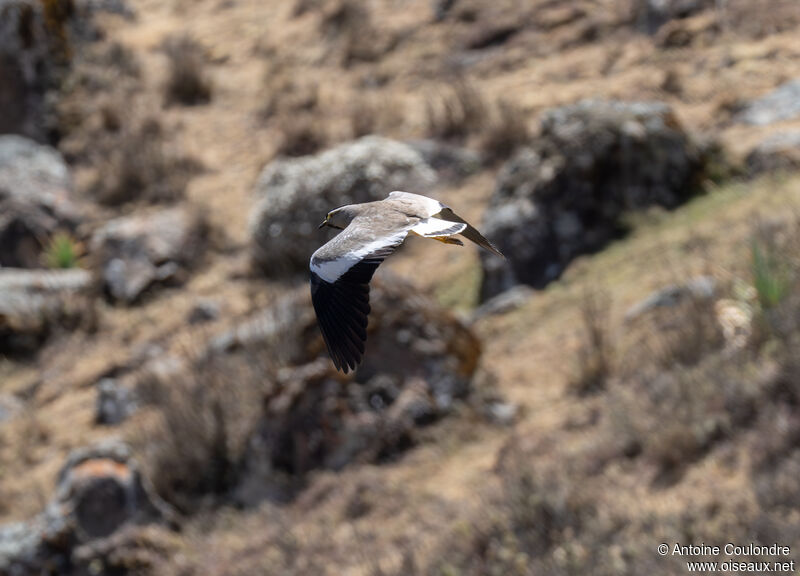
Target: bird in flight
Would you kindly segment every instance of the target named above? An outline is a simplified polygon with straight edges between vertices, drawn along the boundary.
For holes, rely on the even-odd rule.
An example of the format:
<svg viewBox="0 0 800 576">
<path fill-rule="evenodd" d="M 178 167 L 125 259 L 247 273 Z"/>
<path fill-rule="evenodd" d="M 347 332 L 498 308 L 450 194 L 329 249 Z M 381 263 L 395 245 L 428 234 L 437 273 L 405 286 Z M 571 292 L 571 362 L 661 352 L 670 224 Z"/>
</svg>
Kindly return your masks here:
<svg viewBox="0 0 800 576">
<path fill-rule="evenodd" d="M 360 363 L 364 353 L 369 311 L 369 283 L 377 267 L 400 246 L 409 233 L 451 244 L 464 245 L 455 235 L 459 234 L 502 258 L 501 252 L 468 223 L 439 201 L 420 195 L 395 190 L 385 200 L 343 206 L 329 212 L 319 228 L 329 226 L 343 231 L 313 253 L 310 262 L 310 280 L 312 300 L 320 329 L 335 367 L 346 374 Z"/>
</svg>

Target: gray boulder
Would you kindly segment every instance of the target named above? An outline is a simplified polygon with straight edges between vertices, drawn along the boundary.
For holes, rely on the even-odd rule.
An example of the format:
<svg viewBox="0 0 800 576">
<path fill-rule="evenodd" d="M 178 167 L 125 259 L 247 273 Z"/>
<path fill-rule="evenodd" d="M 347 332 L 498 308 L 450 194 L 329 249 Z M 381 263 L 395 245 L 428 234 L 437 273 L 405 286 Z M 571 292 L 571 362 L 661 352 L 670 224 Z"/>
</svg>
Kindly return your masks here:
<svg viewBox="0 0 800 576">
<path fill-rule="evenodd" d="M 632 322 L 656 309 L 673 308 L 688 300 L 710 300 L 714 298 L 716 291 L 716 282 L 714 278 L 709 276 L 700 276 L 690 279 L 682 284 L 672 284 L 655 291 L 628 309 L 625 314 L 625 322 Z"/>
<path fill-rule="evenodd" d="M 800 131 L 787 131 L 774 134 L 761 142 L 747 155 L 746 162 L 748 173 L 753 176 L 764 173 L 772 173 L 781 171 L 796 170 L 800 169 Z"/>
<path fill-rule="evenodd" d="M 0 353 L 31 352 L 41 345 L 50 333 L 59 328 L 65 329 L 77 326 L 89 311 L 92 280 L 89 271 L 78 269 L 46 271 L 42 270 L 0 269 Z"/>
<path fill-rule="evenodd" d="M 51 147 L 40 145 L 26 138 L 18 136 L 0 136 L 0 244 L 3 248 L 0 252 L 0 266 L 11 267 L 37 267 L 41 265 L 41 251 L 48 238 L 59 229 L 71 230 L 75 228 L 82 219 L 81 212 L 71 199 L 72 184 L 67 166 L 60 154 Z"/>
<path fill-rule="evenodd" d="M 95 416 L 95 423 L 110 426 L 118 425 L 135 412 L 138 407 L 138 403 L 132 390 L 124 385 L 118 380 L 111 378 L 103 378 L 97 385 L 97 396 Z"/>
<path fill-rule="evenodd" d="M 669 208 L 676 206 L 698 191 L 705 163 L 705 154 L 684 131 L 667 105 L 654 102 L 629 103 L 597 101 L 584 101 L 578 104 L 550 110 L 543 115 L 540 137 L 533 147 L 521 151 L 501 169 L 483 226 L 485 234 L 509 259 L 504 261 L 481 254 L 484 274 L 481 297 L 486 300 L 521 282 L 539 289 L 560 276 L 569 262 L 577 256 L 596 251 L 625 232 L 621 218 L 625 212 L 657 205 Z"/>
<path fill-rule="evenodd" d="M 128 303 L 136 302 L 145 291 L 157 285 L 178 284 L 185 280 L 188 272 L 201 256 L 205 248 L 206 228 L 204 219 L 193 211 L 180 207 L 176 207 L 147 213 L 142 212 L 112 220 L 94 234 L 90 242 L 91 251 L 98 259 L 105 288 L 113 300 Z"/>
<path fill-rule="evenodd" d="M 401 282 L 384 283 L 374 279 L 365 360 L 353 375 L 347 377 L 335 371 L 318 328 L 305 286 L 275 302 L 272 306 L 212 341 L 208 352 L 218 357 L 214 364 L 226 374 L 243 374 L 242 366 L 252 365 L 255 357 L 273 367 L 271 383 L 263 385 L 264 371 L 254 374 L 264 392 L 262 413 L 243 460 L 243 474 L 237 492 L 247 503 L 259 499 L 258 492 L 269 492 L 276 473 L 299 477 L 314 469 L 340 469 L 354 462 L 373 462 L 394 456 L 418 441 L 421 428 L 450 414 L 457 400 L 469 397 L 481 352 L 480 341 L 463 322 Z"/>
<path fill-rule="evenodd" d="M 736 116 L 736 120 L 748 124 L 762 126 L 769 125 L 777 122 L 794 119 L 800 116 L 800 78 L 785 83 L 763 96 L 748 103 Z"/>
<path fill-rule="evenodd" d="M 381 137 L 369 136 L 313 156 L 294 159 L 279 159 L 272 162 L 261 173 L 255 191 L 256 203 L 250 215 L 251 253 L 255 267 L 268 276 L 282 276 L 296 274 L 307 269 L 309 259 L 314 250 L 330 237 L 317 230 L 317 226 L 331 209 L 345 204 L 366 202 L 385 198 L 391 191 L 401 189 L 413 192 L 427 192 L 435 181 L 435 174 L 418 153 L 408 145 Z"/>
<path fill-rule="evenodd" d="M 429 166 L 434 169 L 441 180 L 456 183 L 480 171 L 482 164 L 482 159 L 480 155 L 472 150 L 444 142 L 430 139 L 409 141 L 408 145 L 418 152 Z"/>
</svg>

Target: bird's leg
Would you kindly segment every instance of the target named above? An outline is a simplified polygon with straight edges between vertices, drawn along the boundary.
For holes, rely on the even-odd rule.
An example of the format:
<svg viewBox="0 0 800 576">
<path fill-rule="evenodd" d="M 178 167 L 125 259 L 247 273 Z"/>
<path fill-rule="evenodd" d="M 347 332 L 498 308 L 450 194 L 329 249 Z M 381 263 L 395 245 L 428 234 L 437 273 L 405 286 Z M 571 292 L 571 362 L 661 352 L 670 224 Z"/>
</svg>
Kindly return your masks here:
<svg viewBox="0 0 800 576">
<path fill-rule="evenodd" d="M 456 238 L 451 237 L 447 236 L 435 236 L 430 238 L 432 238 L 446 244 L 450 244 L 462 246 L 464 245 L 463 242 Z"/>
</svg>

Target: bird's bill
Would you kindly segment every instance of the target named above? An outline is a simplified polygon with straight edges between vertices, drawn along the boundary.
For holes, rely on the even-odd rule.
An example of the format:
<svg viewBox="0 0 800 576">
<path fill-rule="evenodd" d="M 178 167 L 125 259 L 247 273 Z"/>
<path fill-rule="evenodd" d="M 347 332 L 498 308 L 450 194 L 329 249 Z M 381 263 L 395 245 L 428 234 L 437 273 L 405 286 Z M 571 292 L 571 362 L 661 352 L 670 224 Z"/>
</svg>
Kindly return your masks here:
<svg viewBox="0 0 800 576">
<path fill-rule="evenodd" d="M 318 229 L 322 229 L 324 227 L 328 224 L 328 220 L 326 218 L 318 227 Z"/>
</svg>

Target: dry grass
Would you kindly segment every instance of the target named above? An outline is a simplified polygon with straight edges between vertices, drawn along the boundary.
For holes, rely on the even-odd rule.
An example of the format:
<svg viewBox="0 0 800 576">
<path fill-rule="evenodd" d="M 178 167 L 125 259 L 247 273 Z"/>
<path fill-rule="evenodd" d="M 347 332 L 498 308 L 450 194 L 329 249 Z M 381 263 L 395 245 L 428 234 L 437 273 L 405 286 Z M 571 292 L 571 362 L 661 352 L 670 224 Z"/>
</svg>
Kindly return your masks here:
<svg viewBox="0 0 800 576">
<path fill-rule="evenodd" d="M 236 482 L 241 459 L 246 448 L 246 442 L 259 412 L 263 376 L 256 366 L 208 356 L 190 361 L 189 370 L 163 374 L 156 372 L 145 373 L 137 382 L 137 394 L 145 404 L 157 410 L 160 417 L 156 426 L 139 430 L 135 443 L 145 446 L 146 468 L 157 492 L 181 511 L 193 511 L 202 497 L 225 494 Z"/>
<path fill-rule="evenodd" d="M 531 138 L 527 117 L 520 107 L 509 101 L 499 100 L 495 107 L 495 113 L 481 137 L 480 147 L 486 159 L 491 163 L 505 161 L 519 148 L 529 143 Z"/>
<path fill-rule="evenodd" d="M 205 104 L 211 100 L 212 92 L 212 86 L 205 69 L 205 59 L 202 47 L 194 40 L 187 36 L 168 39 L 165 45 L 165 49 L 169 63 L 168 75 L 164 90 L 164 100 L 167 105 L 173 104 L 192 105 Z"/>
<path fill-rule="evenodd" d="M 441 92 L 438 99 L 427 99 L 426 104 L 426 111 L 427 133 L 430 137 L 447 140 L 458 140 L 463 139 L 472 134 L 481 132 L 487 122 L 488 106 L 485 98 L 478 87 L 471 80 L 459 79 L 450 86 Z"/>
<path fill-rule="evenodd" d="M 279 62 L 271 61 L 265 66 L 262 78 L 262 90 L 264 94 L 264 101 L 259 112 L 262 119 L 268 119 L 272 117 L 291 117 L 301 113 L 311 113 L 317 111 L 320 105 L 319 83 L 310 79 L 304 74 L 298 74 Z"/>
<path fill-rule="evenodd" d="M 276 151 L 278 155 L 291 156 L 302 156 L 316 153 L 326 146 L 328 138 L 323 118 L 309 115 L 292 118 L 285 118 L 280 121 L 281 141 Z"/>
<path fill-rule="evenodd" d="M 100 173 L 95 186 L 94 195 L 100 203 L 112 206 L 138 201 L 149 203 L 173 202 L 182 198 L 188 182 L 200 169 L 196 161 L 186 157 L 167 146 L 161 124 L 155 119 L 147 119 L 135 128 L 125 127 L 118 134 L 118 147 L 100 168 Z"/>
<path fill-rule="evenodd" d="M 607 381 L 613 373 L 614 353 L 610 328 L 610 309 L 611 301 L 608 294 L 600 292 L 586 292 L 580 304 L 583 337 L 577 353 L 577 364 L 576 373 L 570 383 L 571 388 L 580 394 L 600 391 L 604 389 Z"/>
<path fill-rule="evenodd" d="M 386 54 L 393 47 L 395 40 L 382 31 L 377 29 L 368 3 L 361 2 L 357 0 L 338 0 L 323 16 L 321 23 L 321 31 L 335 46 L 337 44 L 341 66 L 348 67 L 358 63 L 376 62 Z"/>
</svg>

